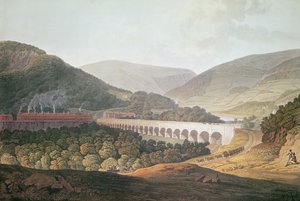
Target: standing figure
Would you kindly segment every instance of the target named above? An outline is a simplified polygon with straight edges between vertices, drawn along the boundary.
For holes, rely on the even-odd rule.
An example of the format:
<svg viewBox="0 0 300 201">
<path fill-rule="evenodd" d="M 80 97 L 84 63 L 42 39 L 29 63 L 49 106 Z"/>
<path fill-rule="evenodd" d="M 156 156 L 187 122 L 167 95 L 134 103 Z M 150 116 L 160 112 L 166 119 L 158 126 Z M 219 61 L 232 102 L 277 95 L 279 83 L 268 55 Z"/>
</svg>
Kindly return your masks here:
<svg viewBox="0 0 300 201">
<path fill-rule="evenodd" d="M 287 153 L 288 159 L 287 164 L 284 166 L 288 166 L 292 160 L 293 156 L 293 153 L 291 149 L 290 148 L 288 155 Z"/>
<path fill-rule="evenodd" d="M 292 162 L 294 164 L 298 164 L 297 159 L 295 153 L 296 152 L 293 152 L 292 157 L 291 163 Z"/>
</svg>

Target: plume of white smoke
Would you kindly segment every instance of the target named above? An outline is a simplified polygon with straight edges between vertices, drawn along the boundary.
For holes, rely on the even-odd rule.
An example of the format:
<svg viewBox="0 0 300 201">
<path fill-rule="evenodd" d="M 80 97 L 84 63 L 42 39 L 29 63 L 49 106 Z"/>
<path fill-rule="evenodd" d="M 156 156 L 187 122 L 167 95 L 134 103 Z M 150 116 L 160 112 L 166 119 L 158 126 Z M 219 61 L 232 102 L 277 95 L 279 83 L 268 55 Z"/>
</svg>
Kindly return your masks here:
<svg viewBox="0 0 300 201">
<path fill-rule="evenodd" d="M 67 99 L 65 91 L 59 90 L 53 90 L 45 93 L 40 94 L 36 94 L 31 100 L 29 104 L 27 109 L 28 113 L 33 110 L 35 113 L 38 107 L 42 113 L 43 111 L 44 113 L 44 108 L 52 108 L 54 114 L 56 112 L 56 108 L 59 107 L 60 107 L 64 104 L 65 104 Z"/>
<path fill-rule="evenodd" d="M 53 113 L 57 112 L 56 111 L 56 107 L 59 107 L 63 105 L 64 103 L 65 105 L 66 100 L 66 96 L 64 91 L 58 90 L 54 91 L 52 92 L 54 92 L 52 98 L 50 99 L 51 101 L 52 106 L 53 110 Z"/>
<path fill-rule="evenodd" d="M 27 105 L 26 103 L 22 103 L 19 108 L 18 114 L 19 113 L 23 110 L 22 109 Z"/>
</svg>

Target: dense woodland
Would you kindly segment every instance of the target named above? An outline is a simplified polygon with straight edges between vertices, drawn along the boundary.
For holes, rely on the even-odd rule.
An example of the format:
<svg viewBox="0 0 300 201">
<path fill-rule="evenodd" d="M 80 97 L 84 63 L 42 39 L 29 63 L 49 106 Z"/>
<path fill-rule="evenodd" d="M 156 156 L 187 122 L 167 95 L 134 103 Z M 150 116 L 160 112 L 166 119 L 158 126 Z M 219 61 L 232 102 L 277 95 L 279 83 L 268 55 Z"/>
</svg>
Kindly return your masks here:
<svg viewBox="0 0 300 201">
<path fill-rule="evenodd" d="M 283 144 L 288 131 L 297 126 L 300 126 L 300 95 L 292 101 L 289 102 L 285 105 L 281 105 L 275 114 L 271 114 L 267 117 L 264 117 L 261 123 L 261 129 L 264 134 L 263 139 L 264 142 L 275 142 Z"/>
<path fill-rule="evenodd" d="M 146 110 L 143 114 L 142 118 L 144 119 L 153 120 L 174 121 L 194 122 L 215 123 L 223 123 L 224 121 L 220 119 L 220 117 L 213 115 L 205 110 L 204 108 L 201 108 L 197 106 L 191 107 L 193 108 L 187 107 L 179 107 L 177 106 L 171 110 L 165 111 L 158 115 L 154 114 L 149 110 Z"/>
<path fill-rule="evenodd" d="M 48 55 L 43 51 L 35 47 L 17 42 L 8 41 L 6 42 L 0 42 L 0 113 L 16 113 L 23 104 L 28 105 L 32 98 L 36 95 L 55 90 L 59 90 L 64 92 L 66 96 L 66 103 L 59 109 L 66 111 L 70 108 L 77 108 L 82 107 L 89 110 L 97 110 L 115 107 L 120 107 L 127 106 L 130 102 L 124 101 L 131 93 L 127 91 L 115 88 L 88 74 L 67 64 L 59 58 L 55 56 Z M 28 61 L 32 61 L 29 66 Z M 28 68 L 24 71 L 22 68 Z M 11 68 L 17 68 L 12 70 Z"/>
<path fill-rule="evenodd" d="M 151 109 L 167 109 L 172 110 L 177 107 L 176 106 L 175 102 L 172 100 L 168 98 L 158 94 L 153 93 L 149 93 L 149 94 L 143 91 L 138 91 L 133 94 L 130 98 L 130 104 L 125 109 L 124 107 L 124 111 L 128 111 L 133 112 L 137 115 L 138 118 L 143 118 L 147 112 L 151 112 Z"/>
<path fill-rule="evenodd" d="M 210 153 L 209 149 L 205 147 L 208 144 L 198 143 L 191 143 L 185 140 L 183 144 L 172 144 L 161 141 L 147 140 L 143 140 L 137 133 L 104 127 L 94 124 L 89 125 L 83 125 L 79 128 L 68 128 L 40 130 L 36 132 L 24 131 L 18 131 L 10 132 L 6 130 L 0 133 L 0 140 L 2 144 L 0 150 L 1 164 L 20 164 L 21 166 L 39 169 L 69 169 L 93 171 L 106 170 L 111 166 L 116 166 L 122 171 L 131 171 L 139 168 L 151 166 L 155 164 L 162 163 L 178 162 L 201 155 L 206 155 Z"/>
</svg>

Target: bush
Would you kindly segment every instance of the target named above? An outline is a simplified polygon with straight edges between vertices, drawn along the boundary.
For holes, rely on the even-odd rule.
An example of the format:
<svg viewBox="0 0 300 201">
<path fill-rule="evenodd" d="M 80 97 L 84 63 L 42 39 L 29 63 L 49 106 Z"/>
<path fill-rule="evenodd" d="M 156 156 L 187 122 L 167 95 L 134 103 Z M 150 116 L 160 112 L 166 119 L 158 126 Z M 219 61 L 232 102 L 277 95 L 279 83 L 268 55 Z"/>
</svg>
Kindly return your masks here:
<svg viewBox="0 0 300 201">
<path fill-rule="evenodd" d="M 48 129 L 44 131 L 31 132 L 27 131 L 0 131 L 0 141 L 5 140 L 6 144 L 1 146 L 0 157 L 1 163 L 10 164 L 19 164 L 26 167 L 41 169 L 68 169 L 92 171 L 96 171 L 102 168 L 107 170 L 111 166 L 116 166 L 122 171 L 131 171 L 139 168 L 146 167 L 156 164 L 166 162 L 178 162 L 196 156 L 209 154 L 209 150 L 205 146 L 208 144 L 196 143 L 192 143 L 185 141 L 182 145 L 166 143 L 162 141 L 148 140 L 142 140 L 141 136 L 131 131 L 123 131 L 116 129 L 94 125 L 89 126 L 83 125 L 79 128 Z"/>
</svg>

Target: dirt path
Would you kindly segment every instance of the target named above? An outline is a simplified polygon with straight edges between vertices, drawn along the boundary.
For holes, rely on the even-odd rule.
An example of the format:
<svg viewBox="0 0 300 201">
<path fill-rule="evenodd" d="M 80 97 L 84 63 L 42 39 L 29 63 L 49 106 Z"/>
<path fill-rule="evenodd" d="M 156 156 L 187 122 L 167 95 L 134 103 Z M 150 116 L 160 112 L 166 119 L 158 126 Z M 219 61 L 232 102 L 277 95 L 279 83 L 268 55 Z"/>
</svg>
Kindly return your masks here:
<svg viewBox="0 0 300 201">
<path fill-rule="evenodd" d="M 260 132 L 256 131 L 249 131 L 251 130 L 247 131 L 246 130 L 244 131 L 248 136 L 248 142 L 244 145 L 245 151 L 248 151 L 253 147 L 261 143 L 262 141 L 262 135 L 264 135 Z"/>
<path fill-rule="evenodd" d="M 278 158 L 278 155 L 275 155 L 274 147 L 270 145 L 265 145 L 261 144 L 262 133 L 257 131 L 245 130 L 239 129 L 235 135 L 232 141 L 229 145 L 220 147 L 220 149 L 214 153 L 217 154 L 220 152 L 231 150 L 236 147 L 243 145 L 245 149 L 242 153 L 235 155 L 225 159 L 224 158 L 203 163 L 197 163 L 201 157 L 187 161 L 187 163 L 191 163 L 218 171 L 228 174 L 256 179 L 262 179 L 297 185 L 300 185 L 300 164 L 296 165 L 291 165 L 285 168 L 285 164 L 281 163 Z M 253 149 L 251 148 L 256 147 Z"/>
</svg>

